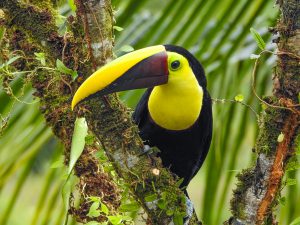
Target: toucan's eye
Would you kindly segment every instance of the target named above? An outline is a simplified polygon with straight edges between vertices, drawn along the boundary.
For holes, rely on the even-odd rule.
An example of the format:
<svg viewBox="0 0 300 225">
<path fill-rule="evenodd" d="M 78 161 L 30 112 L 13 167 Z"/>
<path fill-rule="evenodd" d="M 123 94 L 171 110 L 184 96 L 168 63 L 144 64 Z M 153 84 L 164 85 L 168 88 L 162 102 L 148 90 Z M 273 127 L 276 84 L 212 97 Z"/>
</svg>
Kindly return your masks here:
<svg viewBox="0 0 300 225">
<path fill-rule="evenodd" d="M 172 62 L 170 66 L 171 66 L 171 70 L 176 70 L 180 68 L 180 61 L 178 60 L 176 60 Z"/>
</svg>

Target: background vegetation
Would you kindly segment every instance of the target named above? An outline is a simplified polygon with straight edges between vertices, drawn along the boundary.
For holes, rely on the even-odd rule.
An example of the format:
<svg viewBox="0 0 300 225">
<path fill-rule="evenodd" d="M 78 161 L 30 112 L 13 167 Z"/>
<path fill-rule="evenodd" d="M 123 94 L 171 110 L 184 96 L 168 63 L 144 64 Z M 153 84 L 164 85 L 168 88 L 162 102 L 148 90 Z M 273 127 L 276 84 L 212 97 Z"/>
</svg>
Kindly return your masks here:
<svg viewBox="0 0 300 225">
<path fill-rule="evenodd" d="M 183 46 L 191 51 L 203 64 L 207 74 L 209 91 L 214 99 L 232 99 L 239 94 L 243 95 L 245 103 L 250 104 L 258 114 L 262 107 L 251 92 L 251 74 L 254 64 L 249 55 L 258 52 L 257 46 L 249 31 L 250 27 L 254 27 L 268 44 L 267 49 L 274 50 L 268 27 L 274 25 L 279 14 L 273 0 L 240 1 L 228 0 L 221 1 L 213 0 L 186 1 L 132 0 L 116 0 L 112 3 L 115 7 L 116 25 L 115 54 L 119 55 L 130 48 L 129 45 L 136 49 L 151 45 L 171 43 Z M 37 224 L 62 224 L 64 215 L 61 194 L 63 172 L 61 155 L 62 148 L 45 124 L 38 109 L 39 105 L 36 99 L 32 99 L 32 89 L 22 77 L 22 73 L 18 73 L 18 78 L 11 83 L 9 88 L 1 89 L 0 96 L 1 129 L 0 146 L 0 225 Z M 254 162 L 254 155 L 251 150 L 257 133 L 257 117 L 248 107 L 235 103 L 218 101 L 214 106 L 214 134 L 211 149 L 205 164 L 190 185 L 188 190 L 201 220 L 210 225 L 220 224 L 230 216 L 229 205 L 236 174 Z M 287 224 L 300 215 L 300 183 L 289 182 L 289 186 L 285 188 L 278 211 L 280 224 Z M 275 57 L 266 56 L 260 61 L 257 79 L 257 92 L 261 96 L 271 92 L 270 81 Z M 121 97 L 130 107 L 134 107 L 143 90 L 121 93 Z M 61 0 L 60 7 L 61 16 L 57 16 L 57 24 L 64 30 L 64 16 L 72 13 L 68 4 Z M 288 171 L 289 180 L 296 178 L 300 180 L 299 170 Z M 0 73 L 5 74 L 5 58 L 1 58 Z M 0 41 L 4 30 L 0 27 Z M 15 97 L 10 97 L 6 94 L 12 92 Z M 13 53 L 11 59 L 18 53 Z M 76 224 L 73 220 L 69 224 Z"/>
</svg>

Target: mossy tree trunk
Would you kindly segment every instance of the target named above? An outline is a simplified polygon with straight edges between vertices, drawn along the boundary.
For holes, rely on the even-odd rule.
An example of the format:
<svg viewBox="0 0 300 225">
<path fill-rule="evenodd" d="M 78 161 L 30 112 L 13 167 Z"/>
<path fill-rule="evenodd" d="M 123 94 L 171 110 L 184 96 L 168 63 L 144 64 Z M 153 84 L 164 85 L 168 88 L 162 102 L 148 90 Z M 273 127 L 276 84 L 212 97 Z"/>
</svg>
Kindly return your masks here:
<svg viewBox="0 0 300 225">
<path fill-rule="evenodd" d="M 84 115 L 87 119 L 90 130 L 97 138 L 86 146 L 74 169 L 75 175 L 79 177 L 80 205 L 77 209 L 71 207 L 70 212 L 79 221 L 84 223 L 91 220 L 103 221 L 107 219 L 104 215 L 94 218 L 89 218 L 87 214 L 91 204 L 85 196 L 98 196 L 109 208 L 110 214 L 117 214 L 120 203 L 120 190 L 109 175 L 98 170 L 98 161 L 94 154 L 99 148 L 104 148 L 107 155 L 119 176 L 123 178 L 130 187 L 134 196 L 148 214 L 148 223 L 157 224 L 168 224 L 174 217 L 182 219 L 185 214 L 185 197 L 168 170 L 162 167 L 158 159 L 144 155 L 140 156 L 143 145 L 138 135 L 136 126 L 132 124 L 129 110 L 121 103 L 115 94 L 92 101 L 80 107 L 76 113 L 70 111 L 70 103 L 74 92 L 87 76 L 93 73 L 98 67 L 103 65 L 112 58 L 113 36 L 113 14 L 110 0 L 76 0 L 76 16 L 70 16 L 67 21 L 68 30 L 64 35 L 60 35 L 55 24 L 56 12 L 53 5 L 55 1 L 32 1 L 25 3 L 15 0 L 4 0 L 0 2 L 0 7 L 4 12 L 5 16 L 1 22 L 8 28 L 6 35 L 10 51 L 21 51 L 24 56 L 23 62 L 14 65 L 17 70 L 34 71 L 29 78 L 35 90 L 35 96 L 40 98 L 40 108 L 48 125 L 52 128 L 55 135 L 61 140 L 65 147 L 65 163 L 68 163 L 74 123 L 76 114 L 80 116 Z M 60 73 L 56 68 L 57 59 L 61 60 L 65 65 L 78 73 L 78 77 L 74 82 L 70 75 Z M 39 65 L 35 59 L 34 52 L 44 52 L 46 56 L 46 66 Z M 151 203 L 145 200 L 145 196 L 155 196 Z M 164 209 L 157 207 L 158 200 L 163 201 Z M 195 214 L 190 223 L 197 224 Z"/>
<path fill-rule="evenodd" d="M 230 224 L 245 224 L 249 225 L 256 224 L 276 224 L 276 220 L 274 211 L 279 202 L 281 187 L 284 184 L 282 179 L 289 162 L 296 158 L 295 153 L 296 138 L 299 133 L 299 123 L 300 113 L 299 109 L 300 71 L 300 4 L 299 0 L 281 0 L 277 2 L 281 11 L 281 18 L 274 29 L 274 33 L 279 35 L 277 42 L 278 47 L 277 54 L 277 64 L 274 70 L 273 81 L 273 96 L 263 98 L 267 103 L 273 106 L 268 106 L 261 115 L 259 121 L 259 134 L 254 148 L 258 156 L 255 165 L 238 175 L 238 184 L 231 202 L 231 209 L 234 216 L 227 222 Z"/>
<path fill-rule="evenodd" d="M 70 102 L 73 94 L 82 81 L 93 71 L 94 65 L 94 60 L 90 60 L 83 30 L 84 26 L 78 18 L 72 16 L 68 18 L 68 22 L 69 31 L 62 35 L 58 34 L 58 28 L 55 23 L 55 17 L 57 13 L 53 5 L 52 1 L 30 1 L 30 3 L 26 4 L 16 0 L 5 0 L 0 2 L 0 7 L 6 16 L 2 18 L 2 22 L 7 28 L 6 37 L 10 52 L 20 52 L 23 58 L 13 65 L 17 70 L 24 71 L 33 71 L 26 79 L 30 79 L 32 85 L 35 89 L 34 95 L 40 99 L 40 109 L 43 114 L 48 125 L 52 128 L 53 132 L 61 141 L 64 145 L 65 149 L 65 163 L 68 164 L 70 152 L 75 115 L 70 108 Z M 102 197 L 102 201 L 107 204 L 112 214 L 116 214 L 120 203 L 120 191 L 110 176 L 106 173 L 99 171 L 98 161 L 94 154 L 100 147 L 96 140 L 86 146 L 73 171 L 79 179 L 80 201 L 81 203 L 79 209 L 71 208 L 71 211 L 78 221 L 85 222 L 91 219 L 86 216 L 90 207 L 91 203 L 87 201 L 86 196 L 95 196 Z M 77 71 L 79 75 L 76 81 L 73 81 L 71 76 L 66 74 L 61 74 L 56 68 L 56 59 L 61 60 L 67 67 Z M 45 52 L 46 65 L 42 65 L 36 61 L 34 53 Z M 104 61 L 100 61 L 97 65 L 103 65 Z"/>
</svg>

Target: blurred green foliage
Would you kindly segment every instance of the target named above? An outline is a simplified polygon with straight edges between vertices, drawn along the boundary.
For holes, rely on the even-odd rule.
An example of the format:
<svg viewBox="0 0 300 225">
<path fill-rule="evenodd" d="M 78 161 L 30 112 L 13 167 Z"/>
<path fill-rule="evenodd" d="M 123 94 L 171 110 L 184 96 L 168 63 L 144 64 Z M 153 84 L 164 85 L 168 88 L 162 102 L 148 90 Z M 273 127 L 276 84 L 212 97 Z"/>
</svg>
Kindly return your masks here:
<svg viewBox="0 0 300 225">
<path fill-rule="evenodd" d="M 115 34 L 116 38 L 115 54 L 119 55 L 130 46 L 136 49 L 157 44 L 173 44 L 180 45 L 188 49 L 201 61 L 207 74 L 208 88 L 213 98 L 234 100 L 237 95 L 244 96 L 242 101 L 252 106 L 257 112 L 261 112 L 261 106 L 251 91 L 251 73 L 254 61 L 249 56 L 260 52 L 249 30 L 253 26 L 265 40 L 267 49 L 274 50 L 268 27 L 275 25 L 279 13 L 272 0 L 241 1 L 229 0 L 201 0 L 197 1 L 189 0 L 170 1 L 150 0 L 114 0 L 113 3 L 116 20 Z M 38 103 L 28 104 L 35 101 L 32 97 L 32 90 L 22 78 L 22 74 L 17 74 L 19 78 L 9 84 L 15 97 L 10 97 L 6 94 L 7 90 L 0 89 L 0 114 L 1 124 L 0 153 L 0 225 L 18 225 L 29 224 L 33 225 L 62 224 L 64 217 L 61 189 L 63 182 L 64 167 L 51 165 L 56 163 L 62 153 L 62 147 L 53 136 L 38 110 Z M 224 101 L 226 102 L 214 104 L 214 127 L 213 140 L 209 155 L 202 168 L 190 185 L 188 190 L 200 219 L 209 225 L 219 224 L 230 217 L 229 203 L 235 181 L 235 174 L 254 163 L 255 157 L 251 150 L 258 131 L 256 117 L 250 109 L 240 104 Z M 300 215 L 300 186 L 299 182 L 284 189 L 277 215 L 280 224 L 288 224 Z M 270 94 L 272 71 L 275 61 L 275 56 L 263 56 L 260 60 L 257 82 L 257 92 L 260 96 Z M 121 99 L 131 107 L 135 106 L 144 90 L 121 92 Z M 66 16 L 72 13 L 70 5 L 73 1 L 60 1 L 60 14 Z M 300 180 L 299 170 L 290 170 L 284 178 Z M 64 23 L 60 22 L 60 31 L 64 31 Z M 0 66 L 6 62 L 1 57 Z M 68 224 L 77 224 L 71 220 Z M 5 73 L 1 69 L 1 76 Z"/>
</svg>

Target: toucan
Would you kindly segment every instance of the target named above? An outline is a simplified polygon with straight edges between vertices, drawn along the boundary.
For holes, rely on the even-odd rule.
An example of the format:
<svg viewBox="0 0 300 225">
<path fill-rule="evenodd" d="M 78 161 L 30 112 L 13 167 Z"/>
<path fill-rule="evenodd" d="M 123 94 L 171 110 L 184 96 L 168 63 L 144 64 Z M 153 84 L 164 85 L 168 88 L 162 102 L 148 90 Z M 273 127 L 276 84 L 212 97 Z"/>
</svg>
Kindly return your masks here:
<svg viewBox="0 0 300 225">
<path fill-rule="evenodd" d="M 185 188 L 201 167 L 207 155 L 210 146 L 212 135 L 212 105 L 210 96 L 207 90 L 207 83 L 203 67 L 195 57 L 188 51 L 180 46 L 170 45 L 157 45 L 134 51 L 124 55 L 112 61 L 101 68 L 84 81 L 75 94 L 72 101 L 72 109 L 79 103 L 88 99 L 105 95 L 116 92 L 135 89 L 148 88 L 139 101 L 133 114 L 133 120 L 137 125 L 139 129 L 139 134 L 145 144 L 159 149 L 158 156 L 161 157 L 163 165 L 168 168 L 182 180 L 181 188 Z"/>
</svg>

